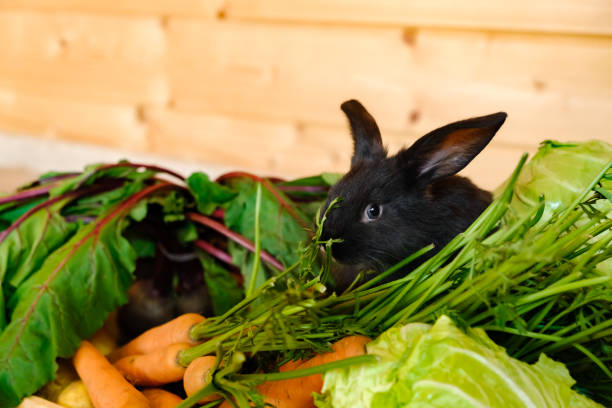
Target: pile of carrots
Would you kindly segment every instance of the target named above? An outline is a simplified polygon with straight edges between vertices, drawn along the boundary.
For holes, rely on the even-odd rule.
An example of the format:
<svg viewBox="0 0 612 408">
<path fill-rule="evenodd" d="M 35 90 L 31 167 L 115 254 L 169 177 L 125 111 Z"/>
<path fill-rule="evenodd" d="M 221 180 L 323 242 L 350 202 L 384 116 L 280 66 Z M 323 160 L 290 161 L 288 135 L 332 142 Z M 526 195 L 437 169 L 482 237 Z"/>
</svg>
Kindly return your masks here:
<svg viewBox="0 0 612 408">
<path fill-rule="evenodd" d="M 86 389 L 94 408 L 174 408 L 182 401 L 181 397 L 157 387 L 182 380 L 186 395 L 189 396 L 211 383 L 216 365 L 216 356 L 202 356 L 192 361 L 188 367 L 181 366 L 178 362 L 180 352 L 198 343 L 189 336 L 191 327 L 206 320 L 202 315 L 189 313 L 147 331 L 123 346 L 110 353 L 107 358 L 88 341 L 83 341 L 73 358 L 73 364 Z M 265 403 L 280 408 L 301 408 L 314 407 L 312 392 L 320 392 L 324 381 L 320 374 L 297 378 L 264 382 L 257 387 L 257 391 L 262 395 Z M 364 336 L 348 336 L 332 345 L 332 351 L 316 355 L 309 360 L 291 361 L 280 367 L 281 372 L 318 366 L 326 363 L 364 354 L 365 345 L 371 340 Z M 231 401 L 223 401 L 219 394 L 211 394 L 201 400 L 200 404 L 219 400 L 219 408 L 229 408 L 233 406 Z"/>
</svg>

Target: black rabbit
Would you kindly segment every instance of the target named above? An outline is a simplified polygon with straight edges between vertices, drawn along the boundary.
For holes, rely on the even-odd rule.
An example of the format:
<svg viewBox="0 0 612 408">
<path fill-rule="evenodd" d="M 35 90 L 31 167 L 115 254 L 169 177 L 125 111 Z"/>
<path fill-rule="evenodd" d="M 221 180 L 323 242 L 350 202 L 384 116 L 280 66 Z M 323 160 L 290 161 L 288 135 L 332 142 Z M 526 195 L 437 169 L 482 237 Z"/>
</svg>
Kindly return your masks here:
<svg viewBox="0 0 612 408">
<path fill-rule="evenodd" d="M 492 201 L 492 194 L 477 187 L 466 178 L 454 175 L 471 161 L 489 142 L 504 122 L 507 115 L 502 112 L 452 123 L 426 134 L 409 147 L 390 157 L 383 146 L 379 129 L 374 119 L 357 100 L 349 100 L 340 106 L 349 119 L 354 145 L 350 171 L 331 189 L 328 201 L 323 208 L 321 214 L 337 196 L 342 199 L 328 212 L 323 228 L 322 240 L 333 238 L 343 240 L 332 245 L 332 255 L 344 267 L 334 274 L 340 286 L 345 286 L 352 281 L 359 270 L 370 270 L 379 273 L 433 242 L 436 248 L 427 254 L 432 255 L 470 225 Z"/>
</svg>

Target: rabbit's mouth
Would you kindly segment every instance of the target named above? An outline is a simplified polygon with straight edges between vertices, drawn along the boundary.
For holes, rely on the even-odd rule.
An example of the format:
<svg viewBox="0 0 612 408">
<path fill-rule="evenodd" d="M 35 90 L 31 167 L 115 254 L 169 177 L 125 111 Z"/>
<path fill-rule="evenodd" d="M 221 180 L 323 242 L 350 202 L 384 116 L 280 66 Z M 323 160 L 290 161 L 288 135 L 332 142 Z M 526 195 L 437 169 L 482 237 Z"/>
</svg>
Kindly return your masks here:
<svg viewBox="0 0 612 408">
<path fill-rule="evenodd" d="M 342 259 L 347 257 L 344 255 L 346 251 L 343 251 L 344 245 L 343 247 L 342 242 L 333 242 L 329 248 L 323 247 L 324 250 L 326 250 L 330 251 L 333 258 L 335 260 L 338 262 L 343 263 Z"/>
<path fill-rule="evenodd" d="M 325 240 L 321 239 L 322 242 L 331 239 L 335 240 L 330 245 L 331 254 L 335 261 L 341 264 L 353 266 L 361 265 L 367 262 L 367 257 L 364 256 L 367 251 L 365 251 L 362 244 L 355 240 L 350 238 L 346 239 L 341 237 L 336 234 L 332 234 L 328 231 L 323 231 L 327 234 Z M 326 249 L 327 248 L 324 244 L 322 248 Z"/>
<path fill-rule="evenodd" d="M 334 259 L 338 262 L 342 264 L 351 265 L 356 265 L 360 263 L 360 259 L 356 259 L 355 246 L 345 241 L 341 242 L 334 242 L 331 246 L 331 254 Z"/>
</svg>

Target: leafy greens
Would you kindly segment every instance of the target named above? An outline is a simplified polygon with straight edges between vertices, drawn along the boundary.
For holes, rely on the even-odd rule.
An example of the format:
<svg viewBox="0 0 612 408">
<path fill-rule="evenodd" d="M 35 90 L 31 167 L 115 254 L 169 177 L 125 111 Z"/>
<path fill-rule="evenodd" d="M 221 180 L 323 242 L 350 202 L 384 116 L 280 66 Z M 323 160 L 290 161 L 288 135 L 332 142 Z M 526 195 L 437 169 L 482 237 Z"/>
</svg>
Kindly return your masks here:
<svg viewBox="0 0 612 408">
<path fill-rule="evenodd" d="M 36 390 L 39 386 L 52 379 L 57 368 L 55 361 L 57 357 L 70 357 L 82 339 L 91 336 L 103 323 L 107 314 L 126 301 L 126 291 L 132 281 L 131 273 L 134 269 L 135 253 L 126 239 L 120 235 L 124 225 L 122 216 L 140 197 L 164 185 L 156 185 L 128 199 L 121 205 L 102 215 L 99 222 L 84 225 L 64 244 L 48 256 L 37 271 L 18 286 L 8 303 L 11 312 L 10 321 L 0 335 L 0 406 L 14 406 L 23 396 Z"/>
<path fill-rule="evenodd" d="M 276 189 L 270 181 L 245 173 L 230 178 L 225 186 L 202 173 L 195 173 L 186 180 L 170 170 L 148 165 L 120 162 L 116 164 L 87 166 L 82 173 L 50 173 L 12 195 L 0 197 L 0 406 L 14 406 L 54 377 L 57 357 L 70 357 L 81 341 L 100 328 L 109 312 L 126 303 L 128 288 L 135 279 L 153 279 L 154 289 L 173 297 L 202 282 L 212 305 L 209 316 L 225 313 L 243 298 L 244 292 L 235 273 L 240 270 L 247 276 L 253 261 L 252 251 L 253 225 L 247 225 L 253 218 L 252 206 L 256 184 L 267 185 L 263 201 L 265 212 L 261 254 L 275 267 L 262 274 L 263 281 L 283 266 L 271 253 L 288 263 L 297 261 L 291 249 L 307 235 L 300 222 L 287 213 L 299 214 L 288 196 Z M 152 277 L 142 276 L 136 266 L 140 259 L 160 260 L 171 266 Z M 306 202 L 310 203 L 324 199 L 328 185 L 316 180 L 318 184 Z M 178 299 L 176 308 L 200 307 L 201 302 Z M 179 178 L 178 183 L 165 180 L 161 175 Z M 300 184 L 291 183 L 287 190 L 300 189 Z M 199 217 L 207 219 L 208 225 L 197 221 Z M 231 224 L 236 231 L 230 231 L 225 224 Z"/>
<path fill-rule="evenodd" d="M 464 333 L 444 314 L 432 325 L 414 323 L 389 329 L 367 346 L 367 353 L 380 356 L 380 362 L 373 364 L 361 364 L 325 373 L 322 394 L 317 400 L 316 405 L 321 408 L 418 407 L 505 408 L 568 407 L 595 408 L 601 406 L 572 390 L 571 386 L 575 383 L 565 366 L 541 354 L 538 361 L 531 365 L 510 357 L 505 350 L 494 343 L 482 329 L 469 329 Z"/>
</svg>

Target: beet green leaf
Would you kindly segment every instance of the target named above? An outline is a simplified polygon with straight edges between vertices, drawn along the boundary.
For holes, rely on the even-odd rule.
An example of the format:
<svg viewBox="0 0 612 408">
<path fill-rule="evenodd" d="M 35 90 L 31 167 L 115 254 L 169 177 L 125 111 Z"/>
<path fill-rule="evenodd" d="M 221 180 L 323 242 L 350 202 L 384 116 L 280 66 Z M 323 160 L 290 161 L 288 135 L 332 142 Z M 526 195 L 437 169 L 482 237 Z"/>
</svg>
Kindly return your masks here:
<svg viewBox="0 0 612 408">
<path fill-rule="evenodd" d="M 39 210 L 26 219 L 13 231 L 9 234 L 0 234 L 4 239 L 0 238 L 0 282 L 2 290 L 0 292 L 0 330 L 4 328 L 6 324 L 5 320 L 12 310 L 4 303 L 9 301 L 18 286 L 30 277 L 32 273 L 38 270 L 49 254 L 59 247 L 74 234 L 77 225 L 68 223 L 58 212 L 65 203 L 65 199 L 49 207 Z"/>
<path fill-rule="evenodd" d="M 80 227 L 70 240 L 46 257 L 42 266 L 17 288 L 8 303 L 15 304 L 7 325 L 0 335 L 0 406 L 7 407 L 17 405 L 22 397 L 29 395 L 54 377 L 57 366 L 55 362 L 57 357 L 70 357 L 79 345 L 82 339 L 91 336 L 103 323 L 108 313 L 127 300 L 126 291 L 132 280 L 136 254 L 129 243 L 121 234 L 126 222 L 120 207 L 102 216 L 97 221 Z M 55 219 L 56 241 L 61 241 L 59 233 L 62 229 Z M 43 223 L 33 221 L 32 229 L 40 227 Z M 29 240 L 34 240 L 36 236 L 32 232 Z M 3 249 L 4 256 L 12 252 Z"/>
<path fill-rule="evenodd" d="M 228 188 L 215 182 L 210 180 L 207 174 L 201 172 L 197 172 L 189 176 L 186 182 L 197 204 L 198 211 L 203 214 L 210 215 L 216 208 L 232 199 L 236 196 L 235 192 Z"/>
<path fill-rule="evenodd" d="M 202 253 L 199 257 L 201 263 L 204 268 L 204 276 L 209 293 L 213 304 L 213 308 L 215 315 L 221 315 L 243 299 L 243 290 L 237 282 L 233 279 L 228 271 L 217 263 L 209 256 Z"/>
<path fill-rule="evenodd" d="M 276 197 L 266 188 L 262 188 L 260 220 L 261 248 L 271 254 L 287 267 L 297 262 L 298 256 L 296 249 L 300 243 L 307 241 L 308 233 L 281 205 Z M 230 202 L 225 215 L 225 222 L 227 227 L 253 241 L 255 237 L 254 227 L 255 223 L 256 182 L 248 179 L 241 179 L 231 185 L 239 192 L 237 197 Z M 247 270 L 243 269 L 243 274 L 250 271 L 247 266 Z M 293 210 L 298 211 L 294 206 Z"/>
</svg>

